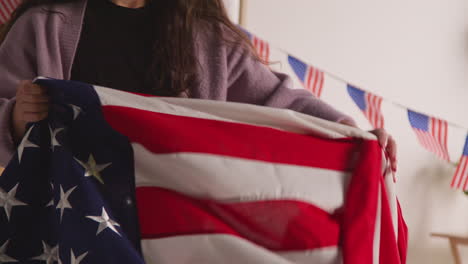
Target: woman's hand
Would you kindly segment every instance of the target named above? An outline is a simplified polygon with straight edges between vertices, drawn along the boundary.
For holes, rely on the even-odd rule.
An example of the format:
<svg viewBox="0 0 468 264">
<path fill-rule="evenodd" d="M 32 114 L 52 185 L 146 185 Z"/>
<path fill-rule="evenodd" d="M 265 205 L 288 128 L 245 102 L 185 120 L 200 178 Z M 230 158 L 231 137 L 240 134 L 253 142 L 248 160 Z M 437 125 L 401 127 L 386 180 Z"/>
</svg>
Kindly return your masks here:
<svg viewBox="0 0 468 264">
<path fill-rule="evenodd" d="M 24 135 L 26 130 L 26 124 L 30 122 L 37 122 L 44 119 L 48 116 L 49 104 L 49 99 L 45 88 L 32 83 L 31 81 L 21 81 L 17 89 L 16 98 L 16 102 L 12 112 L 12 133 L 13 137 L 16 142 L 20 141 Z"/>
<path fill-rule="evenodd" d="M 384 149 L 390 160 L 392 172 L 396 172 L 397 168 L 397 146 L 395 141 L 392 137 L 392 136 L 387 133 L 385 129 L 381 128 L 380 129 L 376 129 L 369 132 L 375 135 L 376 135 L 380 144 Z M 352 120 L 345 119 L 341 121 L 339 121 L 339 123 L 347 125 L 354 127 L 358 127 L 357 126 Z"/>
<path fill-rule="evenodd" d="M 380 129 L 376 129 L 371 131 L 370 132 L 377 136 L 378 140 L 380 144 L 384 149 L 390 160 L 391 168 L 393 172 L 396 172 L 397 168 L 397 146 L 395 141 L 392 137 L 392 136 L 387 133 L 385 129 L 381 128 Z"/>
</svg>

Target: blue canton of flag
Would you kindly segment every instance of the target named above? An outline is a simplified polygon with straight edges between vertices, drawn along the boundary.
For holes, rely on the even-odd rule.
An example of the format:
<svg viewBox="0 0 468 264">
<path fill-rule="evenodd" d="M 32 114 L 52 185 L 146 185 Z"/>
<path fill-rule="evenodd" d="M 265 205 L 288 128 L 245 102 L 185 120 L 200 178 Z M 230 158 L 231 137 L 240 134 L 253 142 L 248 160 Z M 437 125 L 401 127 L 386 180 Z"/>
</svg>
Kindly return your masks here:
<svg viewBox="0 0 468 264">
<path fill-rule="evenodd" d="M 448 124 L 446 121 L 408 110 L 408 115 L 409 121 L 421 145 L 428 150 L 434 153 L 441 158 L 448 161 L 450 160 L 448 150 L 447 144 L 448 130 Z"/>
<path fill-rule="evenodd" d="M 47 120 L 30 125 L 15 154 L 0 179 L 0 263 L 69 263 L 73 264 L 86 263 L 143 263 L 139 250 L 138 228 L 135 204 L 132 151 L 127 139 L 104 125 L 98 97 L 92 89 L 73 89 L 74 83 L 70 81 L 67 92 L 53 85 L 55 80 L 36 80 L 39 85 L 46 83 L 53 102 L 53 110 Z"/>
</svg>

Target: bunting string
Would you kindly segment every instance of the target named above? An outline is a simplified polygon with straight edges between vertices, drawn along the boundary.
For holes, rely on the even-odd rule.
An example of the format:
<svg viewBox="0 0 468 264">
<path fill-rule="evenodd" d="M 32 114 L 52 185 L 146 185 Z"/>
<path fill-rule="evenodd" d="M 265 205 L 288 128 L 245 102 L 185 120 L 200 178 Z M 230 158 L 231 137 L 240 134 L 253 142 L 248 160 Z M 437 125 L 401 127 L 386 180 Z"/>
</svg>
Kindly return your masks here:
<svg viewBox="0 0 468 264">
<path fill-rule="evenodd" d="M 323 92 L 325 76 L 339 82 L 346 84 L 347 92 L 349 96 L 365 117 L 374 128 L 385 128 L 385 120 L 381 108 L 383 101 L 393 106 L 407 111 L 408 121 L 419 143 L 423 148 L 432 153 L 442 160 L 451 163 L 448 147 L 448 133 L 449 127 L 464 130 L 466 134 L 467 128 L 458 124 L 441 119 L 412 109 L 395 101 L 387 99 L 351 84 L 343 78 L 334 74 L 311 65 L 290 54 L 290 53 L 280 48 L 274 48 L 279 52 L 287 55 L 289 65 L 292 71 L 300 81 L 304 89 L 310 91 L 315 97 L 320 98 Z M 453 188 L 468 191 L 468 134 L 467 136 L 462 155 L 459 160 L 455 174 L 452 179 L 451 186 Z M 270 51 L 270 44 L 244 29 L 243 29 L 248 35 L 261 57 L 265 60 L 263 46 L 268 46 Z M 270 61 L 268 56 L 265 61 Z M 257 45 L 261 41 L 262 46 Z"/>
</svg>

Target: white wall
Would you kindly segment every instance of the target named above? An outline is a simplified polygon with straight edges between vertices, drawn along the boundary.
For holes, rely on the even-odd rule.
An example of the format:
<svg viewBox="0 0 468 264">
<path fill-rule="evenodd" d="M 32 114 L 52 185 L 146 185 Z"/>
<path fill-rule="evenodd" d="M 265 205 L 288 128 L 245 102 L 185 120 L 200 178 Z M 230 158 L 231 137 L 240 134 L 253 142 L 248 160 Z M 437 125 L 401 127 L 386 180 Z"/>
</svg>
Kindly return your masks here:
<svg viewBox="0 0 468 264">
<path fill-rule="evenodd" d="M 223 0 L 224 2 L 229 15 L 232 21 L 236 23 L 239 23 L 240 11 L 240 0 Z"/>
<path fill-rule="evenodd" d="M 245 0 L 245 27 L 276 46 L 284 49 L 310 63 L 371 91 L 420 111 L 430 113 L 468 127 L 468 103 L 468 0 L 394 0 L 390 1 L 358 0 L 345 1 L 333 0 Z M 448 188 L 455 168 L 439 160 L 419 146 L 408 124 L 405 111 L 384 103 L 383 109 L 388 129 L 398 141 L 399 151 L 398 192 L 410 232 L 409 263 L 453 263 L 447 241 L 429 237 L 429 232 L 445 232 L 468 236 L 468 196 Z M 323 97 L 327 101 L 356 118 L 362 128 L 369 128 L 368 123 L 349 99 L 341 83 L 330 81 L 326 85 Z M 452 130 L 449 139 L 450 150 L 454 160 L 458 158 L 464 143 L 465 130 Z M 463 252 L 466 258 L 464 263 L 468 263 L 468 252 Z M 285 70 L 286 65 L 274 65 Z"/>
</svg>

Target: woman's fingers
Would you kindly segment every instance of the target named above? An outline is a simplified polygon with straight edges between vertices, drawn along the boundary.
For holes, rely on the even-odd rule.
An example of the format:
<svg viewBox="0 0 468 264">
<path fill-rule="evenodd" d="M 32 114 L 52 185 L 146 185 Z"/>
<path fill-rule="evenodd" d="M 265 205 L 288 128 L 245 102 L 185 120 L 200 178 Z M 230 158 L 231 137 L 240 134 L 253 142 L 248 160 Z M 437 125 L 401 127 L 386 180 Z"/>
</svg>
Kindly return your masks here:
<svg viewBox="0 0 468 264">
<path fill-rule="evenodd" d="M 22 82 L 22 84 L 20 92 L 24 94 L 25 95 L 46 95 L 46 91 L 47 92 L 45 88 L 38 85 L 34 84 L 30 81 L 24 81 L 26 82 Z"/>
<path fill-rule="evenodd" d="M 383 129 L 377 129 L 370 132 L 374 134 L 377 136 L 379 144 L 384 148 L 388 147 L 387 146 L 389 134 Z"/>
<path fill-rule="evenodd" d="M 23 112 L 35 113 L 39 113 L 48 112 L 49 108 L 49 104 L 45 103 L 22 103 L 21 108 Z"/>
<path fill-rule="evenodd" d="M 24 94 L 19 98 L 17 98 L 17 101 L 20 100 L 25 103 L 49 103 L 50 98 L 46 95 L 36 95 L 28 94 Z"/>
<path fill-rule="evenodd" d="M 389 136 L 388 140 L 387 149 L 386 149 L 390 157 L 391 165 L 392 170 L 395 171 L 397 170 L 397 146 L 395 140 L 392 138 L 394 137 Z"/>
<path fill-rule="evenodd" d="M 395 171 L 397 170 L 397 146 L 395 140 L 384 130 L 386 129 L 377 129 L 370 132 L 374 134 L 377 136 L 379 144 L 381 145 L 389 156 L 390 161 L 392 170 Z"/>
<path fill-rule="evenodd" d="M 29 122 L 36 122 L 40 121 L 44 119 L 48 116 L 48 113 L 46 112 L 34 113 L 28 112 L 24 112 L 23 114 L 23 118 Z"/>
</svg>

